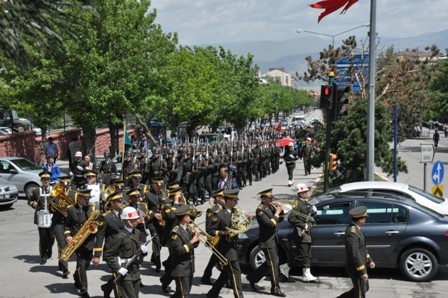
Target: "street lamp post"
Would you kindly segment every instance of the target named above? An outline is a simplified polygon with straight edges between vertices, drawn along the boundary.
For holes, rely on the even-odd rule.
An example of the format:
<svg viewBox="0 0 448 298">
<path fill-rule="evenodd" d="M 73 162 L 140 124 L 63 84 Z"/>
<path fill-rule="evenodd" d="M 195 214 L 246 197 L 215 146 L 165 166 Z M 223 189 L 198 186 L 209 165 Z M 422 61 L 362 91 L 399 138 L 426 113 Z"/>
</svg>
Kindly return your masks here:
<svg viewBox="0 0 448 298">
<path fill-rule="evenodd" d="M 332 124 L 331 117 L 327 117 L 326 134 L 326 140 L 324 166 L 324 193 L 328 192 L 329 182 L 329 160 L 331 137 L 331 126 Z M 368 23 L 334 34 L 329 34 L 311 31 L 303 29 L 296 29 L 296 33 L 304 33 L 302 32 L 313 34 L 331 37 L 332 39 L 332 49 L 334 52 L 335 37 L 354 30 L 364 27 L 368 27 L 371 25 Z M 333 84 L 334 73 L 330 70 L 329 77 L 329 86 L 332 86 Z M 335 89 L 333 92 L 337 92 Z"/>
</svg>

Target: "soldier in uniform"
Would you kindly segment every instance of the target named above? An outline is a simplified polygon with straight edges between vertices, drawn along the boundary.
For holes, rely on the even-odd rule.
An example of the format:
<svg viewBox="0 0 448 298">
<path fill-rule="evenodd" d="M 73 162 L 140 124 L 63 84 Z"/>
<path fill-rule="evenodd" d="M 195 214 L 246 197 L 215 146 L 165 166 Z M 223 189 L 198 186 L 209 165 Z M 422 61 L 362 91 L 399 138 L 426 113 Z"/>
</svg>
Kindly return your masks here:
<svg viewBox="0 0 448 298">
<path fill-rule="evenodd" d="M 262 177 L 262 150 L 259 145 L 257 140 L 254 148 L 252 149 L 252 153 L 254 157 L 253 161 L 253 168 L 255 176 L 255 181 L 260 181 Z"/>
<path fill-rule="evenodd" d="M 60 259 L 61 253 L 66 246 L 64 231 L 64 227 L 67 214 L 62 210 L 57 210 L 52 206 L 49 211 L 53 214 L 52 219 L 52 227 L 55 239 L 56 239 L 58 247 L 58 266 L 62 273 L 62 278 L 67 279 L 70 273 L 68 269 L 68 262 Z M 59 177 L 59 182 L 63 187 L 60 194 L 54 194 L 59 197 L 52 198 L 57 205 L 59 200 L 71 200 L 68 196 L 68 192 L 70 185 L 71 177 L 66 175 Z M 67 204 L 67 209 L 71 202 L 66 202 L 63 204 Z M 66 198 L 62 198 L 63 195 Z"/>
<path fill-rule="evenodd" d="M 305 172 L 305 176 L 311 174 L 311 157 L 313 149 L 311 142 L 311 138 L 308 137 L 304 142 L 302 146 L 301 147 L 301 152 L 300 156 L 302 157 L 304 165 Z"/>
<path fill-rule="evenodd" d="M 154 177 L 151 182 L 151 187 L 149 191 L 145 194 L 144 201 L 148 207 L 149 212 L 148 213 L 148 227 L 152 236 L 154 236 L 152 242 L 152 252 L 151 261 L 156 266 L 155 271 L 160 273 L 161 263 L 160 257 L 161 245 L 161 237 L 163 233 L 163 229 L 165 224 L 163 220 L 162 214 L 160 209 L 164 196 L 161 185 L 165 182 L 162 177 Z"/>
<path fill-rule="evenodd" d="M 143 198 L 148 190 L 148 185 L 146 184 L 141 183 L 142 177 L 142 172 L 138 169 L 134 169 L 130 174 L 129 176 L 130 182 L 129 188 L 127 188 L 127 191 L 130 189 L 137 189 L 140 193 L 140 194 Z M 127 193 L 126 194 L 126 201 L 128 201 L 127 197 Z"/>
<path fill-rule="evenodd" d="M 167 160 L 166 158 L 167 168 L 166 179 L 167 183 L 175 182 L 176 181 L 180 181 L 181 176 L 178 174 L 180 173 L 179 168 L 179 161 L 176 157 L 174 153 L 175 153 L 175 149 L 170 148 L 172 149 L 168 149 Z"/>
<path fill-rule="evenodd" d="M 89 205 L 90 195 L 91 189 L 81 189 L 77 191 L 77 203 L 71 207 L 68 208 L 68 214 L 64 227 L 67 245 L 69 245 L 73 242 L 73 238 L 79 231 L 83 225 L 89 218 L 93 210 L 91 205 Z M 85 240 L 77 249 L 75 252 L 76 256 L 76 269 L 74 275 L 74 285 L 79 291 L 81 297 L 86 298 L 90 297 L 88 293 L 88 288 L 87 271 L 92 260 L 93 256 L 93 250 L 95 243 L 95 234 L 90 234 Z"/>
<path fill-rule="evenodd" d="M 151 179 L 155 177 L 164 177 L 167 171 L 167 164 L 165 160 L 161 155 L 161 148 L 157 147 L 153 149 L 153 155 L 147 164 L 148 171 L 149 175 L 150 180 Z"/>
<path fill-rule="evenodd" d="M 168 244 L 171 262 L 171 276 L 175 279 L 176 287 L 176 292 L 170 297 L 177 297 L 181 298 L 189 296 L 191 290 L 195 268 L 195 262 L 194 249 L 199 245 L 199 236 L 197 232 L 192 229 L 189 225 L 191 221 L 190 206 L 184 205 L 176 209 L 175 213 L 178 224 L 174 227 L 170 233 Z"/>
<path fill-rule="evenodd" d="M 104 259 L 115 275 L 119 274 L 123 277 L 117 286 L 119 295 L 114 297 L 131 298 L 138 298 L 139 296 L 141 278 L 140 277 L 139 257 L 131 264 L 127 266 L 128 261 L 135 255 L 145 256 L 149 249 L 139 241 L 139 235 L 140 231 L 135 227 L 141 222 L 140 216 L 135 208 L 128 206 L 123 209 L 121 216 L 121 218 L 123 225 L 123 229 L 118 233 L 113 236 L 109 246 L 104 250 Z"/>
<path fill-rule="evenodd" d="M 150 178 L 149 176 L 149 172 L 147 172 L 147 162 L 148 164 L 147 149 L 145 148 L 141 148 L 140 151 L 140 155 L 137 159 L 138 167 L 142 172 L 142 176 L 141 183 L 143 184 L 147 184 Z"/>
<path fill-rule="evenodd" d="M 219 236 L 220 238 L 216 249 L 228 260 L 228 264 L 224 265 L 219 277 L 206 295 L 206 297 L 211 298 L 218 297 L 221 290 L 225 283 L 229 280 L 236 298 L 243 297 L 241 278 L 241 270 L 238 261 L 238 254 L 237 247 L 238 235 L 231 236 L 229 230 L 232 226 L 232 214 L 236 211 L 235 208 L 238 202 L 238 197 L 239 189 L 227 190 L 223 193 L 225 202 L 223 208 L 214 214 L 211 221 L 212 223 L 206 231 L 210 236 Z"/>
<path fill-rule="evenodd" d="M 186 197 L 188 201 L 192 201 L 193 203 L 196 193 L 196 186 L 194 182 L 194 162 L 193 153 L 190 147 L 189 149 L 187 149 L 185 158 L 183 161 L 183 166 L 181 184 Z"/>
<path fill-rule="evenodd" d="M 103 252 L 103 243 L 104 245 L 104 252 L 109 247 L 113 237 L 116 234 L 123 228 L 123 224 L 121 220 L 120 215 L 125 205 L 121 192 L 116 192 L 108 196 L 106 203 L 108 207 L 108 211 L 99 216 L 98 222 L 100 223 L 96 238 L 94 250 L 94 256 L 91 262 L 95 265 L 98 265 L 100 262 L 100 258 Z M 110 297 L 110 292 L 104 292 L 104 297 Z M 116 298 L 118 293 L 115 293 Z M 117 276 L 113 276 L 114 279 Z"/>
<path fill-rule="evenodd" d="M 342 298 L 350 298 L 354 297 L 365 298 L 369 287 L 367 268 L 374 269 L 375 265 L 366 248 L 366 244 L 364 235 L 361 229 L 365 224 L 367 216 L 367 206 L 359 206 L 350 210 L 349 213 L 352 218 L 350 223 L 347 227 L 345 233 L 346 266 L 346 270 L 352 281 L 353 288 L 339 296 Z"/>
<path fill-rule="evenodd" d="M 178 224 L 176 218 L 176 211 L 180 206 L 185 206 L 182 202 L 182 188 L 172 189 L 169 193 L 169 197 L 163 201 L 160 208 L 165 224 L 161 238 L 161 245 L 167 247 L 167 243 L 169 239 L 171 230 Z M 172 260 L 170 255 L 167 260 L 163 262 L 165 269 L 165 273 L 160 279 L 162 285 L 162 289 L 166 294 L 168 291 L 168 285 L 172 282 L 171 268 Z"/>
<path fill-rule="evenodd" d="M 130 179 L 129 178 L 130 173 L 134 170 L 137 169 L 138 165 L 134 162 L 132 153 L 131 151 L 127 151 L 125 155 L 125 159 L 123 163 L 122 170 L 123 180 L 125 180 L 126 187 L 127 185 L 128 187 L 131 183 Z"/>
<path fill-rule="evenodd" d="M 311 205 L 308 203 L 310 196 L 308 187 L 302 183 L 298 183 L 295 188 L 298 196 L 293 203 L 293 210 L 288 217 L 288 221 L 297 229 L 297 233 L 295 233 L 298 250 L 298 252 L 293 261 L 291 267 L 301 265 L 303 273 L 303 281 L 310 282 L 319 282 L 318 278 L 312 275 L 310 270 L 311 264 L 311 243 L 312 245 L 311 228 L 316 223 L 312 215 L 316 213 L 316 207 Z"/>
<path fill-rule="evenodd" d="M 107 186 L 111 185 L 110 184 L 111 179 L 112 179 L 116 178 L 117 172 L 116 166 L 115 164 L 111 159 L 110 152 L 105 150 L 104 155 L 104 159 L 100 164 L 99 172 L 101 176 L 102 183 L 103 183 Z"/>
<path fill-rule="evenodd" d="M 195 175 L 196 187 L 197 191 L 195 196 L 196 200 L 197 201 L 193 203 L 196 205 L 200 202 L 198 202 L 197 199 L 200 199 L 202 204 L 206 201 L 205 194 L 205 180 L 207 164 L 206 156 L 206 149 L 207 148 L 203 147 L 200 152 L 198 149 L 197 153 L 199 153 L 197 156 L 195 164 Z"/>
<path fill-rule="evenodd" d="M 136 229 L 140 230 L 140 240 L 141 244 L 146 242 L 146 238 L 149 234 L 149 229 L 147 228 L 148 224 L 148 220 L 149 218 L 148 213 L 149 213 L 147 205 L 143 202 L 141 192 L 137 189 L 131 189 L 127 192 L 128 202 L 128 206 L 134 207 L 139 213 L 142 219 L 142 223 L 138 224 L 136 228 Z"/>
<path fill-rule="evenodd" d="M 294 150 L 294 146 L 293 142 L 290 142 L 284 153 L 284 159 L 287 170 L 288 176 L 288 186 L 294 185 L 293 184 L 294 180 L 293 179 L 293 172 L 295 168 L 296 164 L 296 160 L 298 159 L 298 153 Z"/>
<path fill-rule="evenodd" d="M 256 216 L 259 226 L 259 244 L 263 251 L 266 258 L 266 261 L 254 271 L 248 274 L 247 278 L 250 283 L 251 288 L 258 292 L 258 289 L 255 284 L 268 274 L 271 282 L 271 294 L 280 297 L 286 297 L 286 295 L 281 291 L 279 283 L 279 274 L 278 270 L 279 266 L 278 247 L 278 223 L 283 221 L 284 215 L 283 207 L 277 204 L 273 204 L 272 188 L 261 192 L 258 194 L 261 199 L 261 204 L 257 207 Z"/>
<path fill-rule="evenodd" d="M 40 264 L 42 265 L 46 264 L 47 260 L 52 257 L 52 249 L 55 239 L 52 226 L 51 228 L 51 218 L 48 223 L 44 225 L 39 223 L 38 216 L 47 216 L 47 220 L 50 216 L 50 194 L 51 190 L 50 181 L 51 173 L 47 171 L 42 171 L 44 172 L 39 173 L 42 185 L 38 188 L 34 188 L 28 200 L 28 205 L 35 210 L 34 215 L 34 224 L 38 225 L 39 241 Z M 39 215 L 45 213 L 45 209 L 47 215 Z"/>
<path fill-rule="evenodd" d="M 78 150 L 75 154 L 75 159 L 72 163 L 71 168 L 70 168 L 73 174 L 73 180 L 72 184 L 71 186 L 75 191 L 84 180 L 84 170 L 85 170 L 83 161 L 82 160 L 82 152 Z"/>
<path fill-rule="evenodd" d="M 246 179 L 245 183 L 249 182 L 249 186 L 252 186 L 252 180 L 254 169 L 254 156 L 252 151 L 251 148 L 247 148 L 246 150 L 245 148 L 245 155 L 247 156 L 246 167 Z"/>
<path fill-rule="evenodd" d="M 224 189 L 218 189 L 213 193 L 214 199 L 214 203 L 207 209 L 206 214 L 206 219 L 205 223 L 206 227 L 206 230 L 209 230 L 212 224 L 212 220 L 217 212 L 219 212 L 223 207 L 225 202 L 223 195 Z M 217 264 L 218 260 L 215 254 L 212 254 L 207 265 L 201 278 L 201 282 L 204 284 L 212 285 L 211 277 L 212 275 L 212 270 L 215 266 Z"/>
</svg>

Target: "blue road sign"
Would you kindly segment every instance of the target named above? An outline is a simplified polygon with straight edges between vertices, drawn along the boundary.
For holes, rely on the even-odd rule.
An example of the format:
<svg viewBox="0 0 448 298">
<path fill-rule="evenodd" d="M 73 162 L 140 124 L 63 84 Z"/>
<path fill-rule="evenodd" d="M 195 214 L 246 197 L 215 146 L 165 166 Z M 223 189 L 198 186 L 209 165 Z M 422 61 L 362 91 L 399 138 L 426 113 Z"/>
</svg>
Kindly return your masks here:
<svg viewBox="0 0 448 298">
<path fill-rule="evenodd" d="M 433 166 L 432 170 L 432 174 L 431 177 L 434 184 L 434 185 L 438 185 L 441 184 L 442 181 L 444 176 L 444 166 L 441 161 L 437 161 Z"/>
</svg>

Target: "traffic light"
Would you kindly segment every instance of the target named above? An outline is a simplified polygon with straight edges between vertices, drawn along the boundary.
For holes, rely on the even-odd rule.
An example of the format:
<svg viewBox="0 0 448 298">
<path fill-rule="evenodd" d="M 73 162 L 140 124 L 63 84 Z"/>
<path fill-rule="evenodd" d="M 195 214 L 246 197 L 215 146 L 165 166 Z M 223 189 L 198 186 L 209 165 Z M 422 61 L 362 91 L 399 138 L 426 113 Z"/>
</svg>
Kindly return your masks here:
<svg viewBox="0 0 448 298">
<path fill-rule="evenodd" d="M 324 85 L 321 86 L 320 104 L 319 108 L 324 109 L 330 110 L 332 109 L 332 105 L 333 99 L 332 101 L 333 95 L 333 91 L 332 93 L 333 88 L 332 86 Z"/>
<path fill-rule="evenodd" d="M 329 156 L 329 166 L 328 168 L 330 172 L 332 172 L 336 171 L 337 167 L 337 155 L 333 153 L 330 153 Z"/>
<path fill-rule="evenodd" d="M 335 110 L 335 119 L 336 119 L 341 116 L 347 115 L 348 113 L 347 109 L 343 107 L 345 106 L 344 105 L 349 103 L 349 99 L 347 97 L 346 93 L 350 91 L 350 87 L 348 86 L 338 86 L 335 84 L 333 85 L 335 91 L 333 94 L 334 106 Z"/>
</svg>

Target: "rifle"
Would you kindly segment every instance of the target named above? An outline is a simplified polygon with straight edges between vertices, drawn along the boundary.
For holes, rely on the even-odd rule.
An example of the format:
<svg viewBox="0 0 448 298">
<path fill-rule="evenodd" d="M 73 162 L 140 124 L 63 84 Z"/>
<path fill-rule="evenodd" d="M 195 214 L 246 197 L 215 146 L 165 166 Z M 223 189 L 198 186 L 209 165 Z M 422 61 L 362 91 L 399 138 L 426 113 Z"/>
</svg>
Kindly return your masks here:
<svg viewBox="0 0 448 298">
<path fill-rule="evenodd" d="M 106 294 L 107 292 L 107 294 L 111 293 L 115 286 L 119 284 L 123 278 L 124 276 L 118 273 L 116 277 L 115 278 L 111 278 L 108 282 L 102 285 L 101 286 L 102 291 Z M 136 262 L 140 255 L 137 251 L 126 264 L 124 268 L 128 269 Z M 144 243 L 146 247 L 152 240 L 156 235 L 155 233 L 149 240 Z"/>
</svg>

